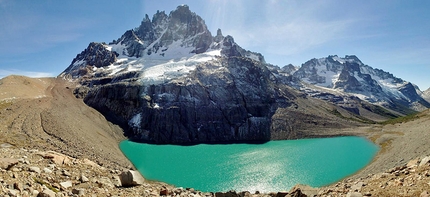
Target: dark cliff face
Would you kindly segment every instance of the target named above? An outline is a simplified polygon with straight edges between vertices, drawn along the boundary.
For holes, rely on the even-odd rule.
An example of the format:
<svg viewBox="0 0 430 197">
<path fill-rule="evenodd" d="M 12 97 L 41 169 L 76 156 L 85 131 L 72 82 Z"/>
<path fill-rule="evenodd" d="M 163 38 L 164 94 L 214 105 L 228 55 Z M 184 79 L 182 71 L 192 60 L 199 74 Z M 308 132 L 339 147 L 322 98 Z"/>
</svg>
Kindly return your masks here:
<svg viewBox="0 0 430 197">
<path fill-rule="evenodd" d="M 229 58 L 220 62 L 206 63 L 198 66 L 195 72 L 191 74 L 194 80 L 187 85 L 171 84 L 150 87 L 144 94 L 150 96 L 152 106 L 143 109 L 140 113 L 143 120 L 140 128 L 133 128 L 135 133 L 147 133 L 147 135 L 138 135 L 151 141 L 162 142 L 169 136 L 172 143 L 192 142 L 216 142 L 246 140 L 270 140 L 270 118 L 273 113 L 270 109 L 274 102 L 271 93 L 272 89 L 269 85 L 264 67 L 259 67 L 251 62 L 242 61 L 237 58 Z M 221 67 L 228 69 L 216 75 L 207 73 L 212 67 Z M 248 82 L 260 78 L 264 79 L 253 84 Z M 169 120 L 166 124 L 159 124 L 165 120 Z"/>
<path fill-rule="evenodd" d="M 249 141 L 271 140 L 271 118 L 279 104 L 276 99 L 284 99 L 282 105 L 287 106 L 292 98 L 280 98 L 276 92 L 272 83 L 269 79 L 271 74 L 264 65 L 251 59 L 238 57 L 231 57 L 211 62 L 207 62 L 197 66 L 196 70 L 189 75 L 192 80 L 178 83 L 170 83 L 146 86 L 141 84 L 134 85 L 130 84 L 109 84 L 92 89 L 85 98 L 86 103 L 103 112 L 112 115 L 123 123 L 128 125 L 129 130 L 127 134 L 130 138 L 159 143 L 187 143 Z"/>
<path fill-rule="evenodd" d="M 166 144 L 224 143 L 241 142 L 264 141 L 274 139 L 294 139 L 308 136 L 303 130 L 312 129 L 342 128 L 348 125 L 345 121 L 337 119 L 323 108 L 308 104 L 314 107 L 314 111 L 306 112 L 307 108 L 298 106 L 296 99 L 303 96 L 285 85 L 274 83 L 272 74 L 267 68 L 265 64 L 245 57 L 235 56 L 221 58 L 200 64 L 186 79 L 178 79 L 171 82 L 155 85 L 147 85 L 136 82 L 134 83 L 112 82 L 102 85 L 92 86 L 83 101 L 101 112 L 106 116 L 126 129 L 126 135 L 131 139 L 153 143 Z"/>
</svg>

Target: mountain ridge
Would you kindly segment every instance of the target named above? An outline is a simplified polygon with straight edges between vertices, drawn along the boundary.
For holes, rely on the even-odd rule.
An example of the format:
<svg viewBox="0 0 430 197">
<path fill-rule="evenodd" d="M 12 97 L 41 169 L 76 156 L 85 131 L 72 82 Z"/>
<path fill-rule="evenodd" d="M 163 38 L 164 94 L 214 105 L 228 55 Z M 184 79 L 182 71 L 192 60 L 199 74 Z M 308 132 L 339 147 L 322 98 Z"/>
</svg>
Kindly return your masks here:
<svg viewBox="0 0 430 197">
<path fill-rule="evenodd" d="M 430 103 L 421 97 L 422 93 L 416 85 L 396 77 L 391 73 L 378 69 L 373 68 L 363 63 L 355 55 L 345 56 L 343 59 L 335 55 L 332 55 L 327 57 L 318 59 L 314 58 L 305 63 L 296 71 L 291 75 L 306 83 L 356 96 L 363 100 L 391 109 L 395 110 L 400 106 L 404 106 L 413 110 L 420 111 L 430 107 Z M 305 87 L 307 85 L 302 85 L 301 88 Z M 406 114 L 411 112 L 406 112 Z"/>
</svg>

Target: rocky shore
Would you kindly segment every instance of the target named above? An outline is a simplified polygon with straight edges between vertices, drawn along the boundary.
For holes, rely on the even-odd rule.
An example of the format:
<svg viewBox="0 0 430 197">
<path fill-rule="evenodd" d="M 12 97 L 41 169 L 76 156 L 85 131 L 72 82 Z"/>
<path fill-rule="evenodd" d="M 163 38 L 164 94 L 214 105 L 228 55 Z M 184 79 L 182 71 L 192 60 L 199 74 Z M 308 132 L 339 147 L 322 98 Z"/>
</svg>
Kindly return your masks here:
<svg viewBox="0 0 430 197">
<path fill-rule="evenodd" d="M 340 196 L 358 197 L 367 196 L 405 196 L 428 197 L 430 190 L 430 156 L 418 158 L 411 160 L 405 165 L 392 168 L 384 172 L 374 174 L 370 174 L 364 177 L 356 179 L 347 179 L 324 188 L 320 188 L 317 196 L 333 196 L 331 197 Z"/>
</svg>

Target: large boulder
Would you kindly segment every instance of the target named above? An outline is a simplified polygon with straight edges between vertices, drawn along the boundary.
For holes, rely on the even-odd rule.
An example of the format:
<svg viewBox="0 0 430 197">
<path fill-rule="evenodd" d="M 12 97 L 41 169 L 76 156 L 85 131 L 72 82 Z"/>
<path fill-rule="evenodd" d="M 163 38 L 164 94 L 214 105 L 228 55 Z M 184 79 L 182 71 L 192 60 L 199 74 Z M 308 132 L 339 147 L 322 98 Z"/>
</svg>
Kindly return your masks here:
<svg viewBox="0 0 430 197">
<path fill-rule="evenodd" d="M 137 171 L 131 170 L 127 170 L 129 171 L 122 172 L 119 177 L 120 179 L 121 185 L 124 187 L 130 187 L 140 185 L 142 185 L 144 182 L 145 181 L 141 174 Z"/>
</svg>

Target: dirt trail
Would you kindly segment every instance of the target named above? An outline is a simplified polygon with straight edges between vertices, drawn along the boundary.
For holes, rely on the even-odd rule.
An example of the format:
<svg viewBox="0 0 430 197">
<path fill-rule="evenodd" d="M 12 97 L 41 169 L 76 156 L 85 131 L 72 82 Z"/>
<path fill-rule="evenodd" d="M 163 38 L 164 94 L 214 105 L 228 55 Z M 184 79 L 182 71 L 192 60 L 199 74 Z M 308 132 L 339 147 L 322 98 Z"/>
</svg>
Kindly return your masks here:
<svg viewBox="0 0 430 197">
<path fill-rule="evenodd" d="M 122 129 L 106 120 L 103 115 L 86 105 L 81 99 L 76 99 L 72 93 L 75 84 L 61 79 L 49 78 L 38 79 L 16 76 L 12 76 L 1 80 L 0 89 L 1 94 L 0 99 L 0 143 L 8 143 L 19 147 L 32 148 L 42 150 L 53 150 L 59 152 L 78 158 L 88 158 L 102 165 L 129 167 L 131 165 L 119 149 L 118 145 L 119 141 L 125 139 Z M 19 98 L 15 95 L 23 96 Z"/>
</svg>

